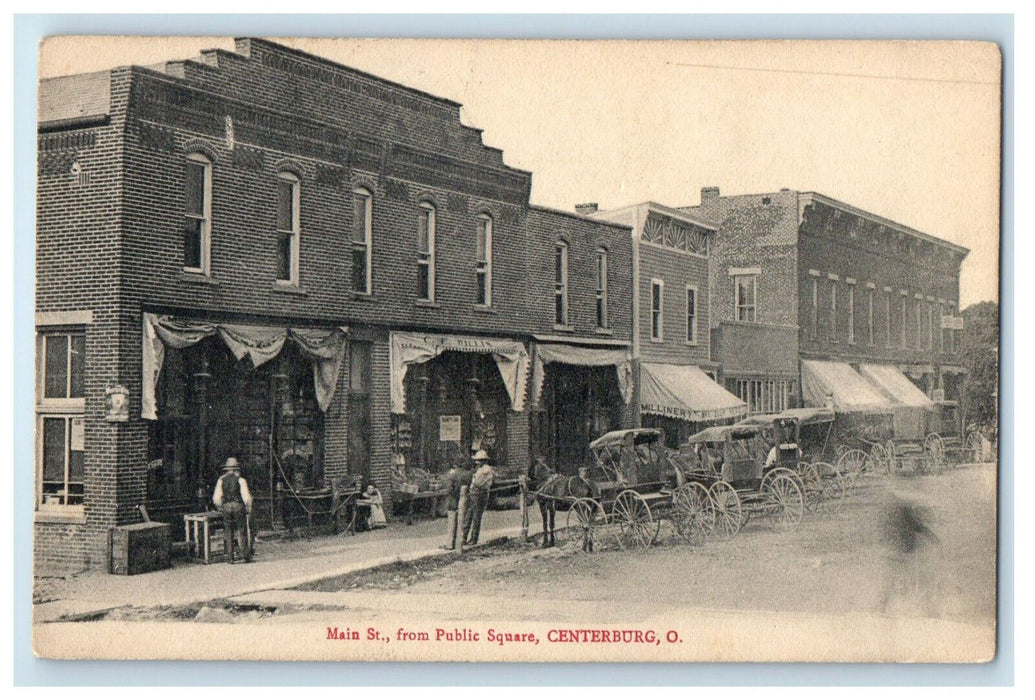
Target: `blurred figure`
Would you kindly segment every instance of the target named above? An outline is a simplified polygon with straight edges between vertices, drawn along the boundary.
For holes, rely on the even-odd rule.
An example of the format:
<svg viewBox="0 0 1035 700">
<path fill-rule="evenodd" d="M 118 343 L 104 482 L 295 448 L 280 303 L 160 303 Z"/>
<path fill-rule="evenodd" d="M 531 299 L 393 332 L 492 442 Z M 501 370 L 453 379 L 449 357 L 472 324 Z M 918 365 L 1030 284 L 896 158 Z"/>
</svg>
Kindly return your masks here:
<svg viewBox="0 0 1035 700">
<path fill-rule="evenodd" d="M 880 605 L 881 612 L 888 612 L 896 603 L 904 605 L 930 617 L 936 610 L 935 591 L 935 577 L 931 570 L 933 552 L 939 539 L 927 524 L 929 517 L 927 509 L 901 494 L 890 490 L 885 500 L 881 523 L 881 533 L 885 548 L 885 580 Z"/>
</svg>

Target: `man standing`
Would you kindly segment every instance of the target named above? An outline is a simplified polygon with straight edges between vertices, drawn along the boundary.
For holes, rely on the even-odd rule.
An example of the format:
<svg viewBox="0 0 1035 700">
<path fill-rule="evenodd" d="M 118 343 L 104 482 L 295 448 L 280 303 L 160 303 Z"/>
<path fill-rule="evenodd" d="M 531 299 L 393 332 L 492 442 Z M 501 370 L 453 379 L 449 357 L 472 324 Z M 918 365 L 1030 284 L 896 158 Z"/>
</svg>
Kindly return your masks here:
<svg viewBox="0 0 1035 700">
<path fill-rule="evenodd" d="M 466 531 L 465 545 L 478 544 L 482 517 L 489 501 L 489 497 L 495 474 L 489 462 L 488 452 L 480 448 L 474 455 L 475 471 L 471 480 L 470 493 L 470 503 L 469 510 L 471 517 L 470 524 Z"/>
<path fill-rule="evenodd" d="M 246 481 L 240 474 L 240 468 L 236 457 L 229 457 L 224 466 L 222 476 L 218 479 L 213 496 L 213 502 L 224 515 L 225 552 L 229 563 L 234 565 L 238 552 L 245 562 L 251 562 L 253 553 L 250 538 L 250 530 L 247 519 L 250 515 L 253 500 Z"/>
<path fill-rule="evenodd" d="M 469 486 L 474 471 L 466 465 L 457 465 L 450 469 L 447 479 L 447 511 L 448 515 L 447 540 L 443 547 L 444 549 L 451 550 L 455 548 L 456 538 L 458 527 L 460 527 L 465 536 L 470 520 L 470 506 L 466 503 L 463 509 L 465 513 L 465 523 L 458 523 L 462 487 Z"/>
</svg>

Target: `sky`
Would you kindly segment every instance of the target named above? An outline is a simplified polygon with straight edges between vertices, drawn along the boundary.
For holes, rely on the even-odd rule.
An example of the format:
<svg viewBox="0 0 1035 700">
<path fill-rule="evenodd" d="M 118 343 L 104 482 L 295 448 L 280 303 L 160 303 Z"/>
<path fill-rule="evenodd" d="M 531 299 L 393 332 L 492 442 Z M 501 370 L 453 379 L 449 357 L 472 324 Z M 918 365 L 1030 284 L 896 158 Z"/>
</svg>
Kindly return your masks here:
<svg viewBox="0 0 1035 700">
<path fill-rule="evenodd" d="M 533 172 L 532 203 L 570 211 L 576 203 L 597 202 L 604 210 L 650 199 L 672 207 L 698 204 L 701 187 L 718 186 L 724 194 L 773 192 L 783 188 L 818 192 L 972 250 L 961 269 L 961 307 L 998 297 L 1000 123 L 1000 56 L 993 45 L 961 42 L 645 41 L 577 41 L 346 39 L 276 39 L 284 44 L 459 102 L 463 123 L 482 129 L 485 144 L 502 149 L 507 165 Z M 234 49 L 230 38 L 58 37 L 41 44 L 40 77 L 191 57 L 206 48 Z"/>
</svg>

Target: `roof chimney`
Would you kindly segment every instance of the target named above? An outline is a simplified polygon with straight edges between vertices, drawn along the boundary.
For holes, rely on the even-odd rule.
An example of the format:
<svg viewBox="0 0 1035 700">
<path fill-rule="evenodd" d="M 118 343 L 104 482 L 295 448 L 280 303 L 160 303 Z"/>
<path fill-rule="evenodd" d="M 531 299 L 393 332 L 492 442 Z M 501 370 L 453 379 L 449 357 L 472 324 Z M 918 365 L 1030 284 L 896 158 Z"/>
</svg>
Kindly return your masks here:
<svg viewBox="0 0 1035 700">
<path fill-rule="evenodd" d="M 598 203 L 593 202 L 589 203 L 576 204 L 575 209 L 578 214 L 583 216 L 587 216 L 598 211 Z"/>
<path fill-rule="evenodd" d="M 716 186 L 717 187 L 703 187 L 701 190 L 701 204 L 704 204 L 709 201 L 716 199 L 720 196 L 720 188 Z"/>
</svg>

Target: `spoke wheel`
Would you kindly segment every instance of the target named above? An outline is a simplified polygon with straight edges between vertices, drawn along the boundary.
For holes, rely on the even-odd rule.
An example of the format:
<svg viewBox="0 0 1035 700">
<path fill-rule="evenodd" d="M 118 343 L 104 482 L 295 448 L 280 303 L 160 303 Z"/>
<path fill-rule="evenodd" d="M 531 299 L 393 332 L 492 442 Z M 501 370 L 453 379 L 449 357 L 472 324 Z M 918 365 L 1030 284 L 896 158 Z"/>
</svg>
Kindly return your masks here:
<svg viewBox="0 0 1035 700">
<path fill-rule="evenodd" d="M 801 482 L 805 499 L 806 508 L 811 511 L 819 511 L 823 506 L 823 485 L 817 470 L 813 465 L 806 462 L 800 462 L 797 468 L 797 475 Z"/>
<path fill-rule="evenodd" d="M 641 495 L 631 490 L 625 490 L 618 495 L 612 509 L 612 519 L 619 527 L 618 539 L 622 549 L 638 547 L 643 548 L 649 547 L 657 537 L 660 527 L 660 521 L 654 520 L 649 506 Z"/>
<path fill-rule="evenodd" d="M 727 538 L 737 534 L 746 520 L 739 495 L 730 484 L 724 481 L 717 481 L 709 488 L 709 495 L 714 515 L 714 529 L 721 536 Z"/>
<path fill-rule="evenodd" d="M 708 491 L 700 483 L 691 482 L 676 490 L 673 496 L 673 524 L 677 533 L 682 539 L 691 544 L 701 544 L 708 532 L 714 528 L 715 514 L 710 503 Z"/>
<path fill-rule="evenodd" d="M 820 510 L 841 509 L 848 490 L 848 478 L 834 466 L 825 462 L 817 462 L 812 465 L 819 477 L 821 488 Z"/>
<path fill-rule="evenodd" d="M 874 473 L 886 474 L 890 473 L 889 458 L 886 448 L 879 443 L 875 443 L 870 447 L 869 454 L 869 458 L 872 469 Z"/>
<path fill-rule="evenodd" d="M 607 521 L 607 517 L 600 503 L 593 499 L 587 498 L 580 498 L 573 503 L 567 514 L 567 530 L 571 543 L 577 548 L 585 552 L 592 552 L 595 545 L 599 544 L 599 534 Z"/>
<path fill-rule="evenodd" d="M 970 460 L 976 463 L 986 461 L 985 437 L 978 431 L 971 431 L 966 437 L 964 445 Z"/>
<path fill-rule="evenodd" d="M 931 433 L 924 439 L 924 454 L 928 467 L 932 471 L 936 471 L 946 466 L 944 440 L 936 433 Z"/>
<path fill-rule="evenodd" d="M 855 449 L 846 452 L 840 456 L 837 463 L 838 471 L 847 478 L 849 491 L 854 487 L 856 481 L 865 468 L 868 457 L 867 453 L 861 450 Z"/>
<path fill-rule="evenodd" d="M 804 515 L 805 504 L 803 495 L 796 478 L 785 474 L 777 474 L 766 486 L 765 492 L 766 500 L 766 513 L 775 528 L 783 530 L 791 530 L 797 528 Z"/>
</svg>

